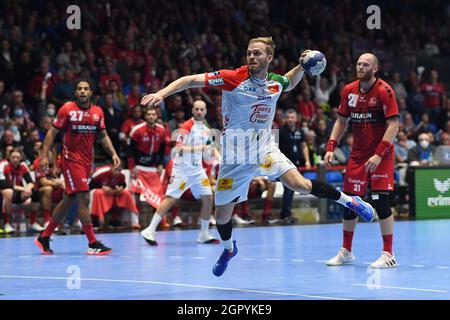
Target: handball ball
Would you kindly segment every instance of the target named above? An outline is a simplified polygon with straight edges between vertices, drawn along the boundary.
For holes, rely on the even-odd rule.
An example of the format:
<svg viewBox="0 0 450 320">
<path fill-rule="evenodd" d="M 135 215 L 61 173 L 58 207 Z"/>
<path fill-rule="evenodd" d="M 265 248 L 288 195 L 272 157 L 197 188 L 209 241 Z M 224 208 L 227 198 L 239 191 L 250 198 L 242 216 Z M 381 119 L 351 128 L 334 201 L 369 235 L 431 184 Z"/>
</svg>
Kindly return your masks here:
<svg viewBox="0 0 450 320">
<path fill-rule="evenodd" d="M 312 50 L 307 52 L 303 60 L 301 60 L 301 64 L 305 71 L 309 74 L 313 76 L 315 76 L 319 75 L 325 70 L 326 66 L 326 59 L 323 53 L 319 51 L 315 50 Z"/>
</svg>

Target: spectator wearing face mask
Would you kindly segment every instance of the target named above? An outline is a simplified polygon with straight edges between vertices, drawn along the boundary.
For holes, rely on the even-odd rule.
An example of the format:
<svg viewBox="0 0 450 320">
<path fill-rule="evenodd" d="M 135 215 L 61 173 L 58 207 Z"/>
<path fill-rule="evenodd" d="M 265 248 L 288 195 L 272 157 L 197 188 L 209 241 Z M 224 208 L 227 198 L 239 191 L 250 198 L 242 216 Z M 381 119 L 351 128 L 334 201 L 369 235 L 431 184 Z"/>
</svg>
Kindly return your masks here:
<svg viewBox="0 0 450 320">
<path fill-rule="evenodd" d="M 434 159 L 434 155 L 436 147 L 431 144 L 431 140 L 430 133 L 420 133 L 418 140 L 418 145 L 410 150 L 408 153 L 408 161 L 411 166 L 420 166 L 431 165 Z"/>
</svg>

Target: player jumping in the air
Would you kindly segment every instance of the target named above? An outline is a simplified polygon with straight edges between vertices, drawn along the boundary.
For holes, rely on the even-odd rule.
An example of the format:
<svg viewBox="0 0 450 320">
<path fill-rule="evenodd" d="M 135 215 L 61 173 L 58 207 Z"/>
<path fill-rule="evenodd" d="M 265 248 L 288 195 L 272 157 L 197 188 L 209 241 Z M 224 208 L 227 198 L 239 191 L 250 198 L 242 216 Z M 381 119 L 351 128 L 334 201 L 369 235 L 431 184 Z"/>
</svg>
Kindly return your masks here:
<svg viewBox="0 0 450 320">
<path fill-rule="evenodd" d="M 278 179 L 286 186 L 297 192 L 334 200 L 341 204 L 354 210 L 366 220 L 372 220 L 374 212 L 372 206 L 355 196 L 348 196 L 322 181 L 305 179 L 293 164 L 280 151 L 271 133 L 271 127 L 276 109 L 276 104 L 282 92 L 293 90 L 303 77 L 304 71 L 300 64 L 284 75 L 269 73 L 268 68 L 274 57 L 274 44 L 270 36 L 250 39 L 247 50 L 247 65 L 233 70 L 220 70 L 215 72 L 185 76 L 173 82 L 156 93 L 146 95 L 142 100 L 142 104 L 158 105 L 168 96 L 177 92 L 196 87 L 211 87 L 223 90 L 222 111 L 224 122 L 224 131 L 222 135 L 222 161 L 220 165 L 215 197 L 217 228 L 225 248 L 213 268 L 213 275 L 221 276 L 227 268 L 228 262 L 238 253 L 238 247 L 232 237 L 232 226 L 231 217 L 235 204 L 247 200 L 249 184 L 255 176 L 268 176 L 270 180 Z"/>
</svg>

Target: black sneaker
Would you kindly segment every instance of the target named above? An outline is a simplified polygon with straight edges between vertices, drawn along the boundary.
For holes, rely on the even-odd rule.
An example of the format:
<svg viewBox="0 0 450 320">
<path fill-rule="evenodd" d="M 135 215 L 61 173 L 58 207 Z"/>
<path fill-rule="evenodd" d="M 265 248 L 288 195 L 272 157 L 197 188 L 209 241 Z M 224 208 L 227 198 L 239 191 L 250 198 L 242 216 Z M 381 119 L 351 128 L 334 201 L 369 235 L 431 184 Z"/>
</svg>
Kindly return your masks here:
<svg viewBox="0 0 450 320">
<path fill-rule="evenodd" d="M 88 255 L 106 255 L 111 253 L 112 251 L 113 250 L 109 248 L 104 245 L 99 241 L 97 241 L 89 245 L 89 248 L 87 252 Z"/>
<path fill-rule="evenodd" d="M 273 215 L 268 214 L 267 215 L 263 215 L 262 219 L 262 223 L 264 224 L 268 224 L 270 225 L 275 224 L 279 222 L 279 219 L 276 219 L 271 216 Z"/>
<path fill-rule="evenodd" d="M 294 224 L 296 223 L 298 219 L 294 217 L 293 217 L 289 216 L 291 217 L 286 217 L 281 220 L 282 224 L 287 225 Z"/>
<path fill-rule="evenodd" d="M 42 237 L 42 231 L 38 238 L 35 239 L 35 243 L 40 249 L 44 255 L 52 255 L 53 253 L 53 252 L 50 248 L 50 237 Z"/>
</svg>

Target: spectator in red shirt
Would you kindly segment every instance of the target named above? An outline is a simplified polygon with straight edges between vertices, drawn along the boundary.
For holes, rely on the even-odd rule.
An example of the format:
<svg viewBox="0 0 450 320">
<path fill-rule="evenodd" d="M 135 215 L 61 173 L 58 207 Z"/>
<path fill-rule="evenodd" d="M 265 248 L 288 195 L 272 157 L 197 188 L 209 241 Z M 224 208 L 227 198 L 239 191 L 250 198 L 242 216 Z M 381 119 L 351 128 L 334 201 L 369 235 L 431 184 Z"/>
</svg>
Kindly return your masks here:
<svg viewBox="0 0 450 320">
<path fill-rule="evenodd" d="M 128 143 L 128 139 L 131 131 L 135 126 L 143 122 L 144 120 L 142 116 L 142 106 L 138 104 L 134 106 L 131 110 L 131 117 L 124 122 L 121 128 L 120 135 L 119 133 L 119 138 L 121 142 L 126 144 Z"/>
<path fill-rule="evenodd" d="M 140 87 L 139 85 L 133 85 L 130 93 L 127 97 L 127 101 L 129 106 L 131 107 L 135 106 L 139 104 L 142 96 L 141 92 Z"/>
<path fill-rule="evenodd" d="M 116 73 L 114 63 L 110 60 L 106 62 L 106 72 L 100 76 L 99 84 L 101 89 L 105 90 L 109 85 L 110 80 L 115 80 L 119 85 L 120 86 L 122 85 L 122 81 L 120 75 Z"/>
<path fill-rule="evenodd" d="M 426 82 L 421 85 L 421 91 L 424 95 L 425 99 L 424 100 L 425 107 L 427 108 L 430 113 L 431 118 L 433 122 L 437 120 L 438 113 L 440 112 L 442 107 L 444 106 L 444 102 L 446 99 L 445 93 L 445 89 L 442 83 L 438 82 L 439 75 L 437 70 L 433 69 L 430 73 L 430 82 Z"/>
<path fill-rule="evenodd" d="M 105 166 L 97 169 L 91 177 L 91 181 L 89 185 L 90 189 L 94 189 L 93 201 L 92 203 L 91 214 L 94 224 L 99 223 L 103 224 L 105 220 L 104 216 L 108 211 L 112 210 L 112 217 L 109 225 L 113 227 L 117 227 L 121 226 L 119 219 L 119 215 L 123 209 L 128 209 L 134 217 L 132 224 L 132 229 L 140 229 L 140 226 L 138 222 L 137 214 L 139 213 L 131 193 L 126 188 L 126 184 L 125 175 L 121 172 L 122 168 L 120 166 L 115 168 L 112 166 Z"/>
<path fill-rule="evenodd" d="M 300 95 L 297 95 L 297 110 L 302 116 L 306 121 L 309 121 L 312 117 L 314 113 L 315 107 L 314 103 L 310 99 L 309 95 L 302 94 L 298 94 Z"/>
</svg>

